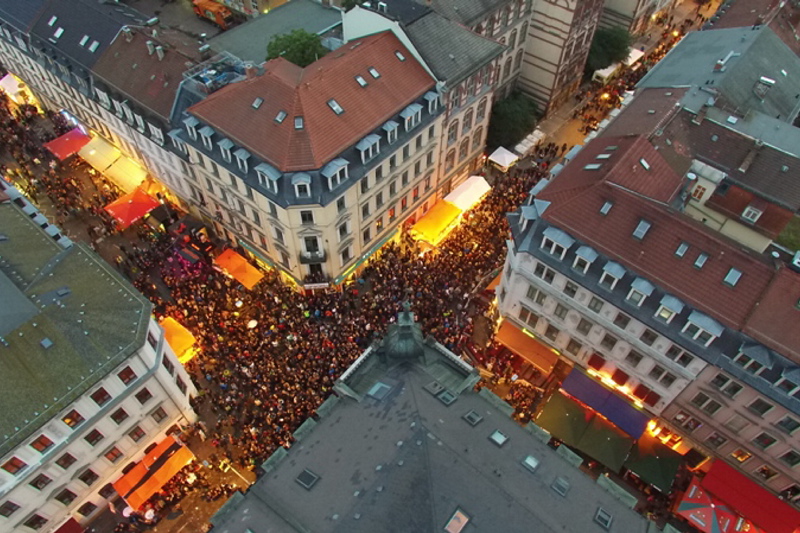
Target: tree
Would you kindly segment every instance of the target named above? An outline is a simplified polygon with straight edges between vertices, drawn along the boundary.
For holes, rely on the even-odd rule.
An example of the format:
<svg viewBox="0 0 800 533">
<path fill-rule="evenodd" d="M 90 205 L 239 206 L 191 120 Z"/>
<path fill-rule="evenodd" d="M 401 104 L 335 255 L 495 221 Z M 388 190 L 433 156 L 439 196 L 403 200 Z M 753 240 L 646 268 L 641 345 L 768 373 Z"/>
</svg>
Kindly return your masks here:
<svg viewBox="0 0 800 533">
<path fill-rule="evenodd" d="M 536 104 L 531 98 L 519 92 L 515 92 L 506 98 L 497 102 L 493 106 L 487 134 L 487 148 L 492 151 L 499 146 L 504 146 L 508 148 L 512 148 L 534 129 L 538 116 Z"/>
<path fill-rule="evenodd" d="M 589 75 L 595 71 L 609 66 L 613 63 L 623 61 L 628 57 L 633 38 L 624 28 L 618 27 L 612 28 L 602 28 L 597 30 L 593 39 L 588 56 L 585 71 Z"/>
<path fill-rule="evenodd" d="M 342 0 L 341 4 L 342 10 L 343 8 L 346 12 L 361 4 L 359 0 Z"/>
<path fill-rule="evenodd" d="M 321 44 L 321 40 L 318 35 L 299 29 L 286 34 L 277 35 L 271 39 L 267 46 L 267 60 L 281 57 L 301 67 L 307 66 L 326 54 L 329 51 Z"/>
</svg>

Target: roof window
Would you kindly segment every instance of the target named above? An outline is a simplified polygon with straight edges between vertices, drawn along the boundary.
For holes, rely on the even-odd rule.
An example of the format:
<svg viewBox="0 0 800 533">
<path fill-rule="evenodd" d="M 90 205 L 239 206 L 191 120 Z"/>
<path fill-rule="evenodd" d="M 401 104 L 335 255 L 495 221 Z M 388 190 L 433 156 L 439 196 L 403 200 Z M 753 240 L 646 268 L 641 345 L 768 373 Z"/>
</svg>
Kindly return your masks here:
<svg viewBox="0 0 800 533">
<path fill-rule="evenodd" d="M 491 441 L 499 447 L 501 447 L 507 442 L 508 438 L 507 436 L 498 430 L 496 430 L 489 436 L 489 440 Z"/>
<path fill-rule="evenodd" d="M 302 130 L 304 127 L 304 121 L 302 116 L 298 116 L 294 117 L 294 128 L 297 130 Z"/>
<path fill-rule="evenodd" d="M 724 279 L 724 283 L 729 286 L 734 287 L 738 282 L 741 277 L 742 272 L 734 268 L 730 268 Z"/>
<path fill-rule="evenodd" d="M 606 160 L 610 158 L 612 154 L 608 153 L 601 153 L 596 156 L 596 159 L 601 160 Z"/>
<path fill-rule="evenodd" d="M 538 459 L 531 455 L 527 455 L 522 461 L 523 466 L 531 472 L 534 473 L 538 467 L 540 463 Z"/>
<path fill-rule="evenodd" d="M 362 87 L 366 87 L 368 84 L 367 82 L 362 76 L 358 75 L 354 77 L 356 78 L 355 79 L 360 86 Z"/>
<path fill-rule="evenodd" d="M 594 522 L 600 525 L 603 529 L 610 530 L 613 520 L 613 516 L 607 511 L 599 506 L 594 517 Z"/>
<path fill-rule="evenodd" d="M 633 237 L 638 240 L 642 240 L 650 228 L 651 227 L 651 223 L 643 219 L 639 221 L 639 223 L 633 233 Z"/>
<path fill-rule="evenodd" d="M 277 114 L 274 120 L 279 124 L 283 122 L 287 115 L 286 111 L 280 110 Z"/>
<path fill-rule="evenodd" d="M 603 205 L 600 210 L 601 215 L 607 215 L 610 211 L 614 204 L 610 201 L 606 201 Z"/>
<path fill-rule="evenodd" d="M 685 242 L 681 242 L 675 252 L 675 255 L 679 257 L 683 257 L 688 250 L 689 249 L 689 245 Z"/>
<path fill-rule="evenodd" d="M 372 77 L 376 79 L 380 78 L 381 75 L 380 74 L 374 67 L 370 67 L 368 70 L 368 71 Z"/>
<path fill-rule="evenodd" d="M 478 425 L 483 419 L 481 415 L 474 410 L 471 410 L 461 417 L 469 424 L 474 427 Z"/>
<path fill-rule="evenodd" d="M 53 16 L 49 19 L 48 24 L 48 26 L 52 26 L 51 27 L 57 22 L 58 18 L 57 16 Z"/>
<path fill-rule="evenodd" d="M 405 61 L 406 59 L 404 55 L 399 51 L 395 51 L 395 56 L 401 61 Z"/>
<path fill-rule="evenodd" d="M 89 51 L 93 53 L 94 52 L 98 49 L 100 42 L 95 40 L 92 43 L 88 48 Z"/>
<path fill-rule="evenodd" d="M 258 109 L 261 106 L 264 101 L 264 99 L 260 97 L 256 97 L 250 106 L 254 109 Z"/>
<path fill-rule="evenodd" d="M 335 99 L 330 99 L 327 103 L 329 107 L 333 110 L 336 115 L 341 115 L 344 111 L 344 110 L 338 103 Z"/>
<path fill-rule="evenodd" d="M 311 490 L 311 489 L 316 483 L 320 478 L 317 474 L 308 469 L 305 469 L 297 476 L 296 481 L 307 490 Z"/>
<path fill-rule="evenodd" d="M 466 527 L 470 520 L 470 518 L 462 509 L 457 509 L 444 527 L 444 531 L 447 533 L 461 533 Z"/>
<path fill-rule="evenodd" d="M 586 165 L 582 168 L 585 170 L 596 170 L 600 169 L 602 165 L 599 163 L 591 163 Z"/>
<path fill-rule="evenodd" d="M 646 170 L 650 170 L 650 165 L 644 158 L 640 158 L 639 162 L 644 169 Z"/>
<path fill-rule="evenodd" d="M 551 489 L 561 496 L 565 498 L 570 488 L 570 482 L 565 478 L 561 477 L 557 477 L 551 485 Z"/>
<path fill-rule="evenodd" d="M 54 33 L 54 38 L 57 39 L 61 37 L 63 35 L 64 31 L 63 27 L 59 27 Z"/>
<path fill-rule="evenodd" d="M 81 46 L 85 46 L 89 39 L 89 37 L 88 35 L 84 35 L 79 42 L 80 47 Z"/>
<path fill-rule="evenodd" d="M 694 266 L 699 269 L 703 267 L 707 260 L 709 256 L 705 253 L 700 253 L 694 263 Z"/>
</svg>

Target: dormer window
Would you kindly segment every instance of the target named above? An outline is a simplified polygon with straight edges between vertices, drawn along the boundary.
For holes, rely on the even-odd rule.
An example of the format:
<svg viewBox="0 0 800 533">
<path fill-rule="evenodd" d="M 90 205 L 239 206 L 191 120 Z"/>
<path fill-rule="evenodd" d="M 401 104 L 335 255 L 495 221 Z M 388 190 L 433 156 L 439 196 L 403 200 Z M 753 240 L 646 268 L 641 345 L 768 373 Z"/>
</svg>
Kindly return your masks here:
<svg viewBox="0 0 800 533">
<path fill-rule="evenodd" d="M 689 316 L 686 324 L 681 332 L 706 347 L 723 333 L 723 327 L 713 319 L 697 311 L 693 311 Z"/>
<path fill-rule="evenodd" d="M 336 115 L 341 115 L 344 111 L 344 110 L 338 103 L 335 99 L 330 99 L 327 103 L 329 107 L 333 110 Z"/>
<path fill-rule="evenodd" d="M 111 101 L 108 95 L 105 91 L 95 88 L 95 92 L 101 105 L 107 109 L 110 109 L 111 105 Z"/>
<path fill-rule="evenodd" d="M 612 291 L 620 279 L 624 276 L 625 270 L 622 266 L 617 263 L 609 261 L 603 266 L 603 272 L 600 279 L 600 286 Z"/>
<path fill-rule="evenodd" d="M 666 323 L 670 323 L 674 317 L 682 311 L 684 306 L 682 302 L 676 298 L 670 295 L 664 295 L 661 299 L 659 307 L 655 315 L 656 318 Z"/>
<path fill-rule="evenodd" d="M 391 119 L 385 123 L 381 128 L 387 133 L 387 142 L 390 144 L 394 143 L 397 139 L 399 124 Z"/>
<path fill-rule="evenodd" d="M 586 273 L 590 265 L 597 258 L 598 254 L 591 247 L 585 246 L 580 246 L 576 251 L 576 256 L 573 264 L 573 268 L 584 274 Z"/>
<path fill-rule="evenodd" d="M 251 155 L 247 150 L 241 148 L 237 150 L 233 154 L 236 159 L 237 165 L 239 169 L 242 173 L 247 174 L 249 167 L 248 161 Z"/>
<path fill-rule="evenodd" d="M 360 152 L 361 158 L 361 162 L 366 163 L 380 153 L 380 137 L 376 134 L 370 134 L 356 144 L 356 149 Z"/>
<path fill-rule="evenodd" d="M 224 138 L 218 142 L 218 146 L 219 146 L 222 158 L 226 162 L 231 162 L 231 148 L 233 147 L 233 143 L 230 139 Z"/>
<path fill-rule="evenodd" d="M 209 126 L 205 126 L 199 130 L 199 133 L 204 147 L 208 150 L 212 150 L 213 144 L 211 139 L 214 134 L 214 130 Z"/>
<path fill-rule="evenodd" d="M 311 176 L 306 173 L 301 172 L 293 174 L 291 182 L 295 190 L 296 197 L 301 198 L 308 198 L 311 194 Z"/>
<path fill-rule="evenodd" d="M 273 194 L 278 194 L 278 181 L 282 175 L 280 171 L 267 163 L 261 163 L 255 167 L 257 179 L 259 184 Z"/>
<path fill-rule="evenodd" d="M 630 303 L 638 307 L 642 304 L 645 298 L 651 295 L 654 289 L 653 285 L 645 279 L 636 277 L 631 284 L 631 289 L 625 299 Z"/>
<path fill-rule="evenodd" d="M 547 251 L 561 260 L 563 259 L 567 249 L 574 243 L 574 239 L 562 230 L 551 226 L 545 229 L 543 233 L 543 238 L 541 248 Z"/>
<path fill-rule="evenodd" d="M 750 223 L 755 223 L 760 217 L 763 213 L 763 211 L 751 205 L 750 205 L 742 212 L 741 218 Z"/>
<path fill-rule="evenodd" d="M 428 102 L 428 113 L 432 114 L 439 108 L 440 98 L 439 94 L 433 91 L 429 91 L 424 95 L 424 99 Z"/>
<path fill-rule="evenodd" d="M 405 108 L 400 114 L 400 117 L 404 120 L 405 126 L 405 130 L 409 131 L 418 125 L 421 121 L 421 115 L 422 105 L 414 103 Z"/>
<path fill-rule="evenodd" d="M 333 190 L 339 186 L 340 184 L 348 179 L 348 167 L 349 163 L 346 159 L 338 158 L 326 164 L 320 172 L 328 181 L 329 190 Z"/>
<path fill-rule="evenodd" d="M 197 140 L 197 128 L 199 121 L 194 117 L 190 116 L 183 121 L 186 128 L 187 133 L 192 140 Z M 120 104 L 116 101 L 114 101 L 114 107 L 116 108 Z M 121 113 L 121 106 L 120 111 Z"/>
</svg>

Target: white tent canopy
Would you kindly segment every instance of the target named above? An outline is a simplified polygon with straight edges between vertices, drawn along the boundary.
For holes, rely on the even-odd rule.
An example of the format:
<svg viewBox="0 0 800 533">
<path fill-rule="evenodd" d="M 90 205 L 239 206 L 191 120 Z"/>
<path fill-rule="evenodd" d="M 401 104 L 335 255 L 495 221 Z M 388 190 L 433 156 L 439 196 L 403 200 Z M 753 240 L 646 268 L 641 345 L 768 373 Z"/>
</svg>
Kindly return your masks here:
<svg viewBox="0 0 800 533">
<path fill-rule="evenodd" d="M 517 155 L 501 146 L 499 147 L 489 156 L 489 160 L 501 167 L 507 169 L 514 165 L 519 159 Z"/>
<path fill-rule="evenodd" d="M 482 176 L 475 175 L 470 177 L 452 191 L 443 199 L 455 206 L 463 212 L 467 211 L 476 205 L 491 189 L 491 187 Z"/>
</svg>

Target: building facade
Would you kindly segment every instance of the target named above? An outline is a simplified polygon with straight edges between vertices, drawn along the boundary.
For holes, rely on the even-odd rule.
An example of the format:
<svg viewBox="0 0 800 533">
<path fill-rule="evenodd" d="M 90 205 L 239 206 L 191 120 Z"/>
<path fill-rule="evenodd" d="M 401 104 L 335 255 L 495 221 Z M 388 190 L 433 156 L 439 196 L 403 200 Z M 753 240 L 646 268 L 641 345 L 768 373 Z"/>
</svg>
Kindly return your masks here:
<svg viewBox="0 0 800 533">
<path fill-rule="evenodd" d="M 111 484 L 153 444 L 197 418 L 188 400 L 197 393 L 190 379 L 165 340 L 163 331 L 150 315 L 151 304 L 91 250 L 64 237 L 13 188 L 4 183 L 0 210 L 5 241 L 0 276 L 6 281 L 1 292 L 4 304 L 16 310 L 16 320 L 3 320 L 1 349 L 7 366 L 2 375 L 3 439 L 0 443 L 0 527 L 5 531 L 54 531 L 71 516 L 82 524 L 117 497 Z M 49 276 L 36 275 L 48 262 Z"/>
<path fill-rule="evenodd" d="M 600 26 L 609 28 L 616 27 L 621 27 L 633 35 L 639 35 L 651 28 L 659 16 L 669 11 L 674 4 L 674 0 L 606 0 L 603 9 Z"/>
</svg>

